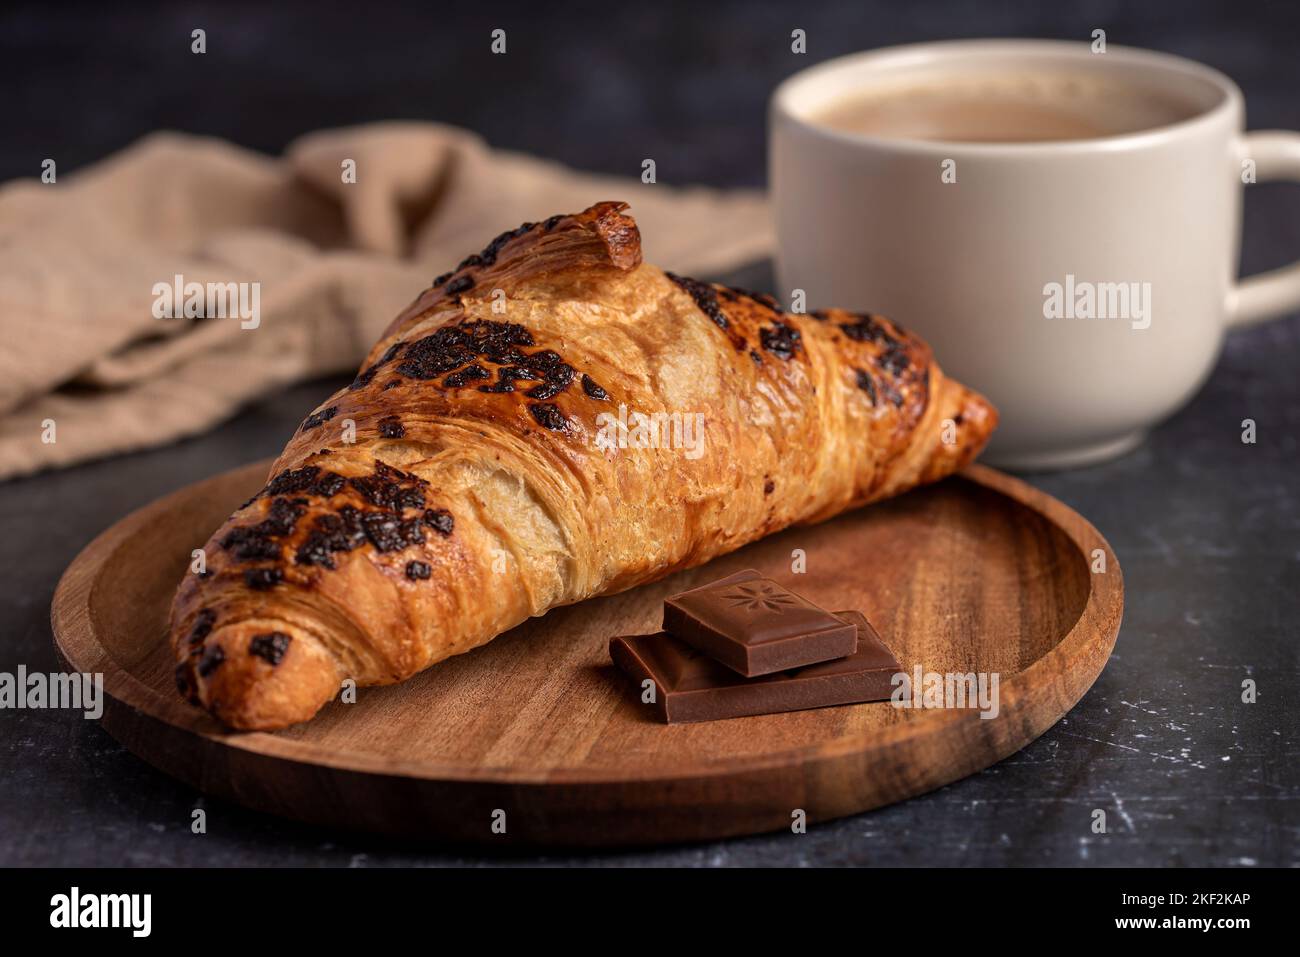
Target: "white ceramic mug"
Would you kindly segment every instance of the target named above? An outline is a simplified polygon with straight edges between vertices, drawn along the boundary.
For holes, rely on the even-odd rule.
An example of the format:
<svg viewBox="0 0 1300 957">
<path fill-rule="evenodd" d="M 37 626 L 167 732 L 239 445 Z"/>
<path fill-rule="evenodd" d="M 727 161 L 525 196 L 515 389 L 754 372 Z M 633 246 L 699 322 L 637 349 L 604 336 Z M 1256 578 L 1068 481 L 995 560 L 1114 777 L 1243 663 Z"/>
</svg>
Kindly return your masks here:
<svg viewBox="0 0 1300 957">
<path fill-rule="evenodd" d="M 1120 454 L 1139 444 L 1148 429 L 1180 407 L 1209 376 L 1227 327 L 1246 325 L 1300 308 L 1300 263 L 1237 282 L 1243 182 L 1300 177 L 1300 135 L 1288 132 L 1245 132 L 1242 94 L 1231 80 L 1208 67 L 1170 55 L 1120 48 L 1094 54 L 1086 43 L 1002 40 L 937 42 L 868 52 L 819 64 L 786 80 L 773 95 L 770 118 L 770 177 L 779 248 L 776 272 L 784 298 L 804 289 L 809 308 L 833 306 L 885 314 L 927 338 L 944 370 L 992 398 L 1002 418 L 986 458 L 999 464 L 1028 469 L 1079 466 Z M 1200 109 L 1191 118 L 1135 133 L 1055 142 L 961 143 L 883 138 L 828 129 L 813 119 L 826 105 L 888 80 L 1006 69 L 1103 70 L 1108 81 L 1177 93 Z M 1137 303 L 1146 291 L 1147 315 L 1128 318 L 1115 298 L 1108 319 L 1057 316 L 1088 311 L 1084 283 L 1111 298 L 1129 283 Z"/>
</svg>

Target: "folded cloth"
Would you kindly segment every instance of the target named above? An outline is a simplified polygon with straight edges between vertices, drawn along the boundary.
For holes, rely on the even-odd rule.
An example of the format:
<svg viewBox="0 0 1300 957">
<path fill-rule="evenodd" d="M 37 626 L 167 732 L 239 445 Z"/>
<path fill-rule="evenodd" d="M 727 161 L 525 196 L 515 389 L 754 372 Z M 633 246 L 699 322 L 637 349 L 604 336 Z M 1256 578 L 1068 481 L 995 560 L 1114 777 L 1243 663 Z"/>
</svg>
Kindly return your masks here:
<svg viewBox="0 0 1300 957">
<path fill-rule="evenodd" d="M 209 429 L 251 400 L 304 378 L 354 369 L 385 325 L 434 279 L 504 230 L 609 199 L 628 200 L 643 230 L 646 260 L 683 273 L 713 273 L 760 259 L 772 250 L 772 231 L 764 198 L 756 191 L 718 192 L 577 172 L 547 161 L 491 149 L 469 131 L 431 124 L 387 123 L 308 134 L 277 160 L 217 140 L 173 133 L 153 134 L 111 158 L 54 183 L 20 179 L 0 189 L 0 479 L 173 441 Z M 185 317 L 185 303 L 205 298 L 202 314 Z M 209 315 L 229 302 L 235 315 Z"/>
</svg>

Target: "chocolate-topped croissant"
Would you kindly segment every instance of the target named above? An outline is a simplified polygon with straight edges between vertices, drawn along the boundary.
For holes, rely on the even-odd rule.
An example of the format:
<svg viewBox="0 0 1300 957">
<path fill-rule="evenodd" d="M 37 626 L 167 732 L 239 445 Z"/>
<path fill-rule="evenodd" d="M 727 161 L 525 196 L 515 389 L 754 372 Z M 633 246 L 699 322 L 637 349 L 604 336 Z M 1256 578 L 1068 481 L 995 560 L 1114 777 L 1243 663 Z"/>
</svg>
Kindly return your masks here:
<svg viewBox="0 0 1300 957">
<path fill-rule="evenodd" d="M 702 563 L 792 524 L 814 522 L 948 475 L 972 460 L 994 429 L 997 414 L 984 398 L 943 375 L 924 342 L 881 317 L 830 310 L 804 315 L 785 313 L 774 298 L 673 275 L 641 262 L 639 232 L 624 203 L 608 202 L 504 233 L 437 281 L 388 327 L 351 383 L 309 414 L 276 463 L 265 488 L 227 520 L 206 545 L 207 571 L 185 576 L 172 605 L 171 632 L 181 693 L 235 729 L 277 729 L 312 718 L 350 676 L 361 686 L 398 682 L 451 655 L 460 654 L 551 608 L 626 589 Z"/>
</svg>

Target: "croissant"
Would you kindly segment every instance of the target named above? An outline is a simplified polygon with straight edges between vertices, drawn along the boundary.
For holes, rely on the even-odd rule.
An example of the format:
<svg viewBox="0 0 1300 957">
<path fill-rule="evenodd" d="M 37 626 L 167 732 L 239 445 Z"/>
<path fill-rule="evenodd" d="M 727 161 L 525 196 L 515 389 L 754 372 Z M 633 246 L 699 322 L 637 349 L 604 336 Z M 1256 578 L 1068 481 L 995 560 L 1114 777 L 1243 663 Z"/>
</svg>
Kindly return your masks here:
<svg viewBox="0 0 1300 957">
<path fill-rule="evenodd" d="M 171 608 L 171 638 L 180 693 L 235 729 L 271 730 L 308 720 L 351 678 L 360 686 L 396 683 L 449 656 L 462 654 L 547 609 L 634 587 L 704 562 L 795 523 L 810 523 L 949 475 L 976 457 L 996 424 L 997 413 L 984 398 L 942 374 L 925 342 L 880 316 L 835 310 L 790 315 L 772 297 L 673 275 L 641 262 L 640 235 L 625 203 L 602 202 L 577 215 L 559 215 L 506 232 L 438 280 L 386 328 L 354 379 L 308 416 L 274 465 L 267 485 L 223 524 L 205 545 L 206 568 L 184 577 Z"/>
</svg>

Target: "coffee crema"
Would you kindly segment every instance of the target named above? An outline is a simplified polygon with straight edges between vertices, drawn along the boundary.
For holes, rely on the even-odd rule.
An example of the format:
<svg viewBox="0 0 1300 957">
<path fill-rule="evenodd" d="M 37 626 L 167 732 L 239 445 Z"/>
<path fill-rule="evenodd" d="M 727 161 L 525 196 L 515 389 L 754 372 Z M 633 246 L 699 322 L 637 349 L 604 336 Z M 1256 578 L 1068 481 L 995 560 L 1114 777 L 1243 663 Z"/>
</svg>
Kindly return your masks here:
<svg viewBox="0 0 1300 957">
<path fill-rule="evenodd" d="M 1193 117 L 1199 111 L 1194 103 L 1175 95 L 1088 74 L 1044 71 L 1015 73 L 950 73 L 855 90 L 813 112 L 808 119 L 817 125 L 847 133 L 887 138 L 966 143 L 1015 143 L 1080 140 L 1125 134 L 1161 127 Z"/>
</svg>

